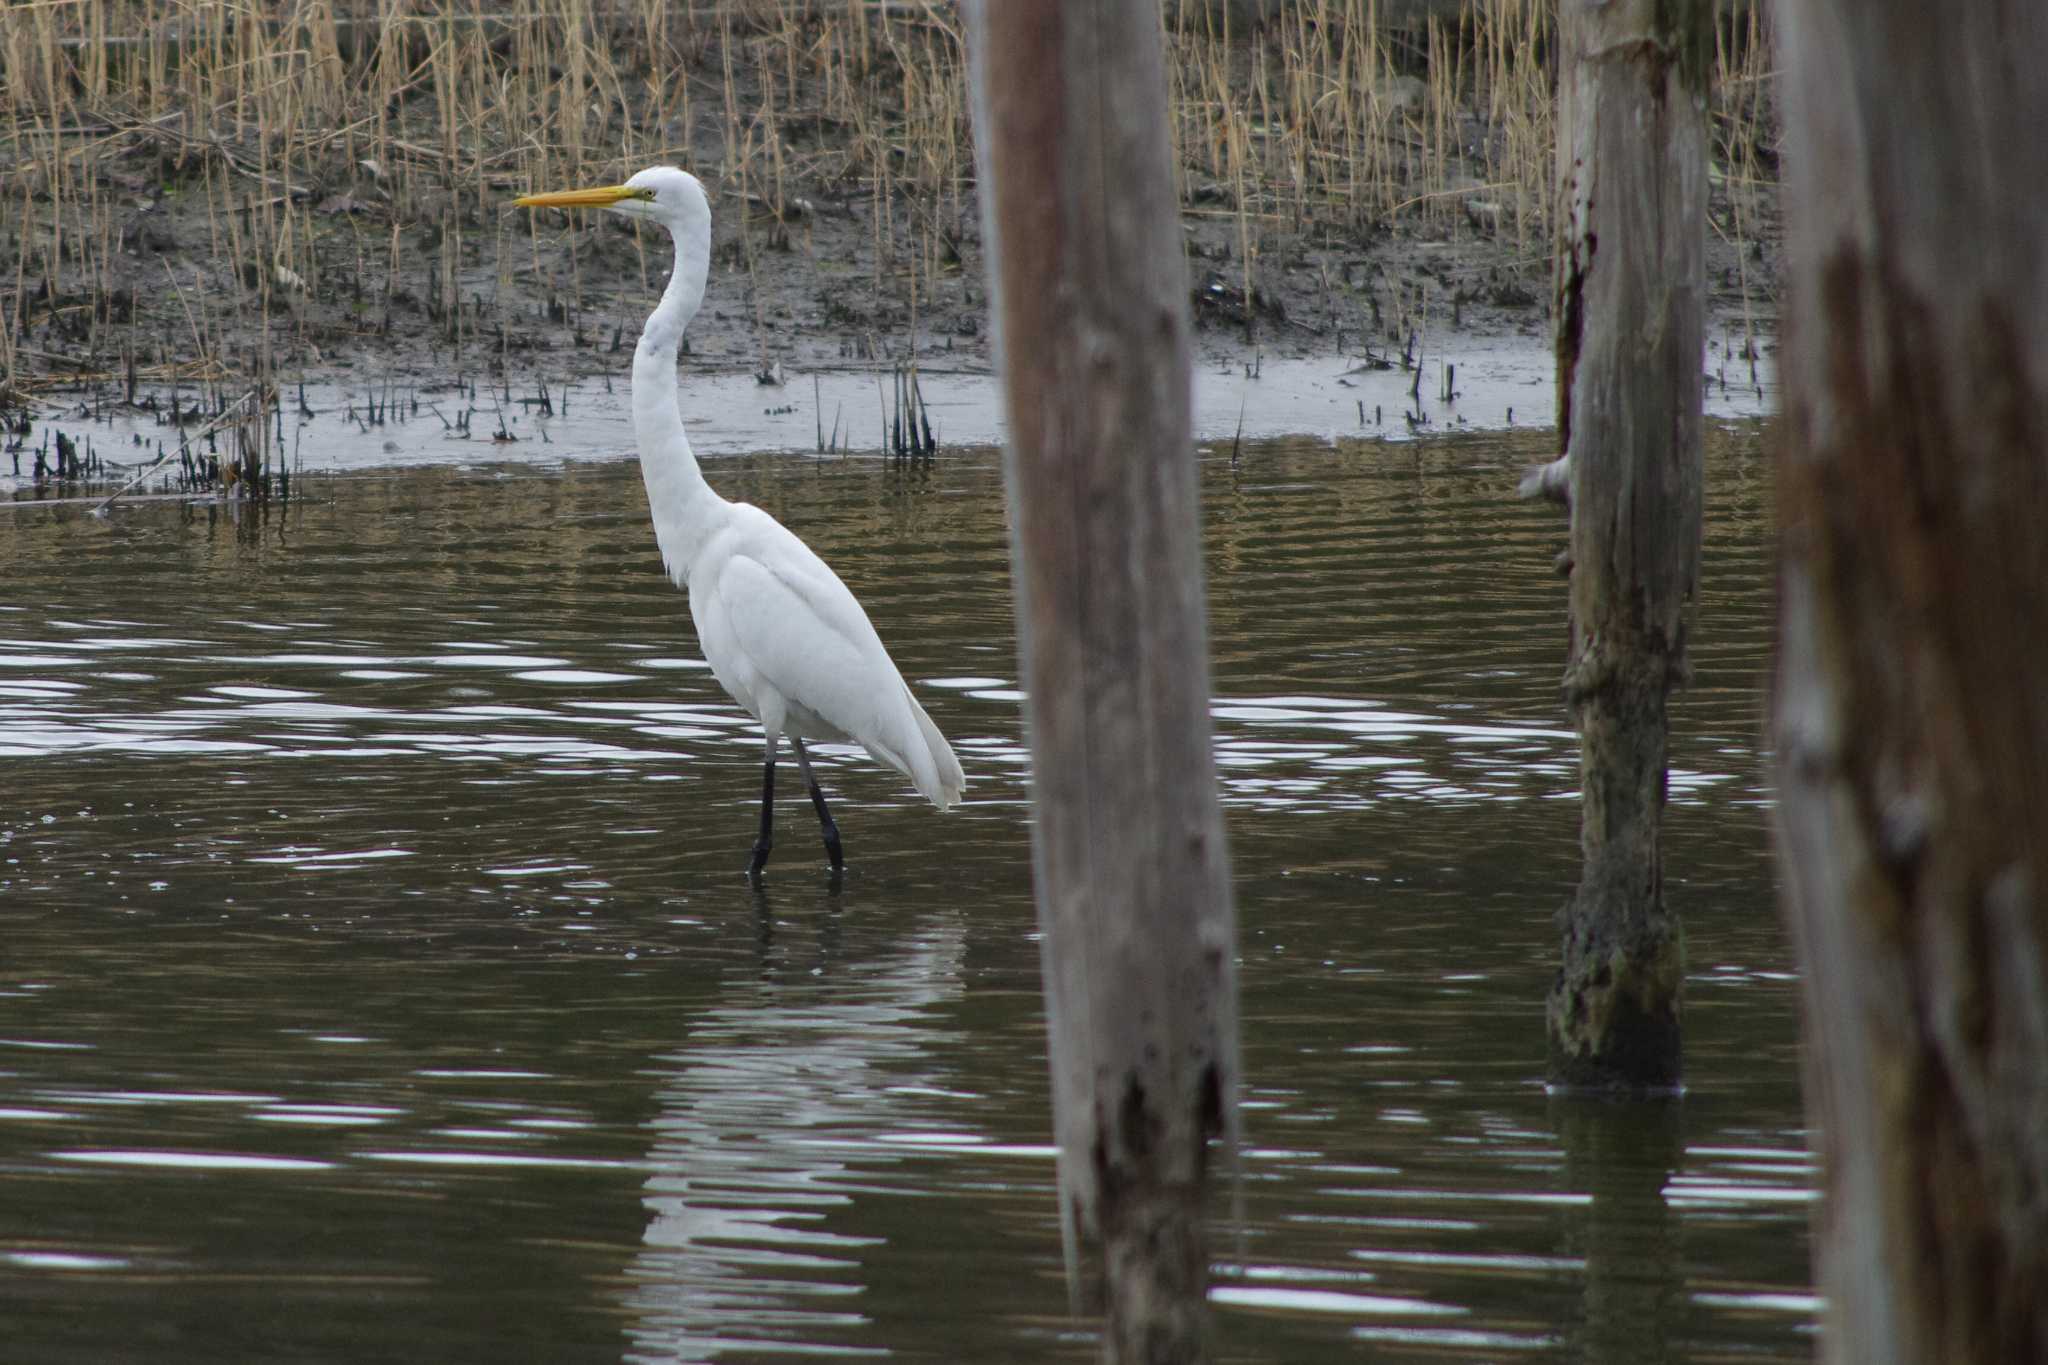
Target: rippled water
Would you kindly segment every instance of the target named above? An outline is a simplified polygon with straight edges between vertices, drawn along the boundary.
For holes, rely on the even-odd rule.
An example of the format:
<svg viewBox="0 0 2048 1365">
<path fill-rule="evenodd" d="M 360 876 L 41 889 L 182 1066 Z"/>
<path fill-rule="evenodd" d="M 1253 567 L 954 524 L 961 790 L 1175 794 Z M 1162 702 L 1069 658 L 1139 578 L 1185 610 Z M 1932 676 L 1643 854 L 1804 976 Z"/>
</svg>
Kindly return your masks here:
<svg viewBox="0 0 2048 1365">
<path fill-rule="evenodd" d="M 942 818 L 865 759 L 823 751 L 851 866 L 832 888 L 801 800 L 790 800 L 765 894 L 740 877 L 755 820 L 757 740 L 696 659 L 683 602 L 660 575 L 633 466 L 401 471 L 306 481 L 288 511 L 138 503 L 99 521 L 62 506 L 0 516 L 0 1286 L 12 1360 L 743 1360 L 825 1352 L 950 1361 L 1092 1359 L 1061 1282 L 999 474 L 984 452 L 919 473 L 786 457 L 720 460 L 714 481 L 781 514 L 852 582 L 969 770 L 970 804 Z M 1540 1087 L 1554 912 L 1576 874 L 1576 748 L 1556 697 L 1564 630 L 1559 518 L 1503 496 L 1545 438 L 1262 446 L 1205 464 L 1220 755 L 1240 898 L 1248 1109 L 1242 1231 L 1218 1234 L 1218 1330 L 1226 1359 L 1277 1362 L 1378 1358 L 1805 1359 L 1812 1322 L 1805 1229 L 1813 1187 L 1796 1091 L 1793 984 L 1766 863 L 1757 712 L 1768 630 L 1762 473 L 1750 430 L 1715 438 L 1696 683 L 1677 708 L 1667 890 L 1688 921 L 1690 1095 L 1678 1104 L 1613 1106 L 1549 1100 Z"/>
</svg>

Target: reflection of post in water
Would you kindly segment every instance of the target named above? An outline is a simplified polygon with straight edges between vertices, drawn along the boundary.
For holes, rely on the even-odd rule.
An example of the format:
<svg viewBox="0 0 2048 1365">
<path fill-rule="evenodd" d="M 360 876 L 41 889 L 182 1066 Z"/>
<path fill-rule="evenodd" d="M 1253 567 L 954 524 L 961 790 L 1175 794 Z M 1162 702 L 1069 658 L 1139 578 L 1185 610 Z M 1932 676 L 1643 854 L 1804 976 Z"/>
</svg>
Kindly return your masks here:
<svg viewBox="0 0 2048 1365">
<path fill-rule="evenodd" d="M 1550 1109 L 1565 1151 L 1564 1188 L 1591 1195 L 1591 1203 L 1568 1222 L 1567 1250 L 1585 1261 L 1583 1313 L 1568 1331 L 1570 1359 L 1614 1365 L 1654 1365 L 1672 1358 L 1672 1335 L 1685 1309 L 1677 1224 L 1664 1199 L 1664 1188 L 1683 1157 L 1683 1104 L 1674 1097 L 1627 1103 L 1567 1097 L 1554 1101 Z"/>
</svg>

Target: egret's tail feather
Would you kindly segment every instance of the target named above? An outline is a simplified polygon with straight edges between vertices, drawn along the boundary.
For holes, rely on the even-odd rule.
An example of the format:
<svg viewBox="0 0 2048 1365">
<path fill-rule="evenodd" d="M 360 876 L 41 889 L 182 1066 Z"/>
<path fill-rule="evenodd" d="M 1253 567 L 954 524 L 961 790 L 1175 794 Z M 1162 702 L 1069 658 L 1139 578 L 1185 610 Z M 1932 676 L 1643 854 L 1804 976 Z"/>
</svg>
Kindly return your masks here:
<svg viewBox="0 0 2048 1365">
<path fill-rule="evenodd" d="M 901 694 L 908 713 L 899 712 L 884 734 L 865 737 L 864 744 L 873 757 L 909 777 L 918 792 L 943 811 L 959 801 L 966 784 L 962 767 L 945 737 L 906 686 Z"/>
<path fill-rule="evenodd" d="M 948 740 L 913 696 L 910 700 L 921 736 L 928 749 L 933 780 L 929 786 L 923 779 L 915 779 L 921 793 L 941 810 L 946 810 L 959 801 L 966 785 L 964 771 Z"/>
</svg>

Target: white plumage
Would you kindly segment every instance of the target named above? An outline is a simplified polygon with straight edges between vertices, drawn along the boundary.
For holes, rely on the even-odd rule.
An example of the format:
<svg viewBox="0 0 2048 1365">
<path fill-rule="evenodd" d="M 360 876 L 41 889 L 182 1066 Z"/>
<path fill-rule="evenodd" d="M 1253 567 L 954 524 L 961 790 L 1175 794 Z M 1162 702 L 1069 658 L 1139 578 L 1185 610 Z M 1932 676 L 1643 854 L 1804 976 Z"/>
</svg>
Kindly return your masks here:
<svg viewBox="0 0 2048 1365">
<path fill-rule="evenodd" d="M 832 741 L 857 740 L 877 759 L 909 777 L 920 793 L 944 810 L 960 798 L 965 778 L 952 750 L 903 681 L 864 610 L 836 574 L 796 536 L 756 507 L 730 503 L 730 525 L 710 537 L 684 567 L 671 563 L 671 573 L 689 590 L 691 609 L 706 659 L 721 684 L 769 733 Z"/>
<path fill-rule="evenodd" d="M 631 385 L 635 432 L 654 527 L 665 566 L 677 585 L 686 589 L 701 648 L 717 680 L 766 732 L 762 819 L 749 873 L 758 875 L 772 845 L 773 779 L 779 739 L 792 737 L 834 869 L 843 865 L 839 838 L 801 741 L 858 741 L 877 760 L 906 775 L 922 795 L 944 810 L 960 799 L 966 781 L 954 751 L 908 688 L 856 597 L 814 551 L 762 509 L 724 499 L 706 483 L 683 429 L 677 393 L 677 349 L 684 330 L 702 303 L 710 258 L 710 207 L 700 182 L 683 170 L 661 167 L 641 171 L 621 186 L 524 196 L 517 202 L 532 207 L 596 207 L 660 223 L 674 238 L 676 265 L 636 347 Z"/>
</svg>

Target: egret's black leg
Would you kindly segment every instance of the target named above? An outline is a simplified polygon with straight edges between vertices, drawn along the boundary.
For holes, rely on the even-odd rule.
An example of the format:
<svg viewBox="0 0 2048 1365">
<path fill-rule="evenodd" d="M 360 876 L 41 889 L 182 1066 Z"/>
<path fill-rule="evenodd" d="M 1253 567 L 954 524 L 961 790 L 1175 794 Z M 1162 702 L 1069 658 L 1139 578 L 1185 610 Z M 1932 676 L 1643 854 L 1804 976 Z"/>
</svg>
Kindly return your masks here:
<svg viewBox="0 0 2048 1365">
<path fill-rule="evenodd" d="M 832 817 L 824 794 L 812 771 L 802 739 L 798 736 L 793 738 L 800 770 L 820 823 L 821 832 L 831 869 L 836 873 L 843 869 L 844 863 L 841 841 L 835 822 Z"/>
<path fill-rule="evenodd" d="M 764 764 L 760 824 L 747 872 L 750 879 L 757 879 L 768 860 L 772 847 L 774 791 L 778 738 L 772 734 L 767 738 Z"/>
</svg>

